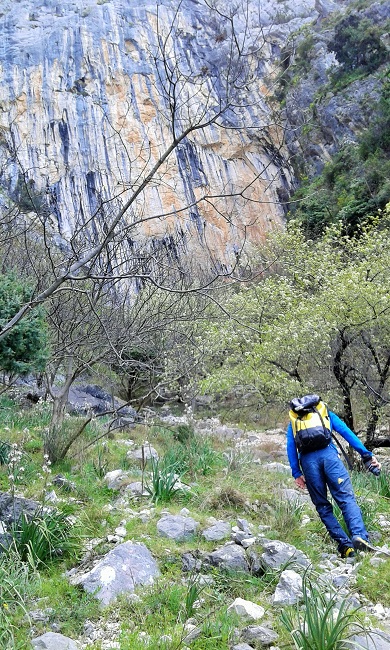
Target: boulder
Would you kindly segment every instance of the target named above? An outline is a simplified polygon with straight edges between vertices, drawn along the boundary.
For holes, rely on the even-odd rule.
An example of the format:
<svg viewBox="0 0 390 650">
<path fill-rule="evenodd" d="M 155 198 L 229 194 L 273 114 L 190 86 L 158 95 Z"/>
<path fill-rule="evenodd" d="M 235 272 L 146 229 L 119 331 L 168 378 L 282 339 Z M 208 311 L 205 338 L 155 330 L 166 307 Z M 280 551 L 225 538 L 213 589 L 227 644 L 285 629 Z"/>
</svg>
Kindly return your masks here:
<svg viewBox="0 0 390 650">
<path fill-rule="evenodd" d="M 159 574 L 158 566 L 150 552 L 144 544 L 128 541 L 117 546 L 104 557 L 92 570 L 80 575 L 72 576 L 71 580 L 72 584 L 80 585 L 89 593 L 93 593 L 102 604 L 107 605 L 113 601 L 120 593 L 132 593 L 138 585 L 151 585 Z"/>
<path fill-rule="evenodd" d="M 250 625 L 243 629 L 241 633 L 241 638 L 246 642 L 250 643 L 254 643 L 262 647 L 272 646 L 277 639 L 278 639 L 278 635 L 272 630 L 268 628 L 262 626 L 254 625 Z"/>
<path fill-rule="evenodd" d="M 213 525 L 206 529 L 202 531 L 202 536 L 208 541 L 219 541 L 226 538 L 230 536 L 231 532 L 231 526 L 229 523 L 222 521 L 216 521 Z"/>
<path fill-rule="evenodd" d="M 390 635 L 378 629 L 375 629 L 365 634 L 356 635 L 351 638 L 350 641 L 356 644 L 356 647 L 369 650 L 373 649 L 378 650 L 390 650 Z"/>
<path fill-rule="evenodd" d="M 149 459 L 153 458 L 158 461 L 159 457 L 158 452 L 152 446 L 148 444 L 144 444 L 141 448 L 133 450 L 129 450 L 127 453 L 127 458 L 139 461 L 145 460 L 146 461 L 151 460 Z"/>
<path fill-rule="evenodd" d="M 8 528 L 13 521 L 17 521 L 20 517 L 22 513 L 24 513 L 31 517 L 35 514 L 35 512 L 41 508 L 41 504 L 33 500 L 19 497 L 14 497 L 10 494 L 0 492 L 0 519 L 5 525 Z"/>
<path fill-rule="evenodd" d="M 128 484 L 129 478 L 129 473 L 121 469 L 117 469 L 109 472 L 104 476 L 104 480 L 108 488 L 114 490 L 120 490 L 124 486 Z"/>
</svg>

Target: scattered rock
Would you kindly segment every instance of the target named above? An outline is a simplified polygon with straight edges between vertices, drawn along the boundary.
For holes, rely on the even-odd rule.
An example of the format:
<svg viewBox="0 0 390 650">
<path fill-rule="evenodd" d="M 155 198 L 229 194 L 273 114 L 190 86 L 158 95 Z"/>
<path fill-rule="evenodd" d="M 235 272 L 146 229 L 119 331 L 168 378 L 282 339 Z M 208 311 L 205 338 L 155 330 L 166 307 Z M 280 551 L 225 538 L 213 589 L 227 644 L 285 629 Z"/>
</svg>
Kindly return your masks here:
<svg viewBox="0 0 390 650">
<path fill-rule="evenodd" d="M 390 650 L 390 635 L 378 629 L 375 629 L 365 634 L 353 636 L 350 640 L 352 642 L 359 648 L 370 650 L 374 649 L 377 650 Z"/>
<path fill-rule="evenodd" d="M 141 481 L 133 482 L 127 485 L 126 486 L 124 490 L 125 493 L 129 493 L 134 496 L 146 496 L 149 494 L 143 485 Z"/>
<path fill-rule="evenodd" d="M 262 470 L 263 469 L 267 471 L 271 471 L 289 475 L 290 477 L 291 473 L 291 468 L 288 466 L 282 463 L 278 462 L 270 462 L 272 463 L 267 463 L 262 466 Z"/>
<path fill-rule="evenodd" d="M 266 647 L 271 645 L 278 639 L 278 635 L 272 630 L 268 628 L 262 626 L 250 625 L 243 629 L 241 633 L 241 638 L 245 641 L 250 642 L 254 642 L 262 647 Z"/>
<path fill-rule="evenodd" d="M 185 572 L 200 571 L 202 567 L 202 560 L 194 556 L 191 552 L 182 554 L 182 571 Z"/>
<path fill-rule="evenodd" d="M 310 562 L 306 555 L 301 551 L 297 549 L 292 545 L 276 540 L 268 540 L 262 542 L 262 544 L 264 551 L 261 556 L 261 560 L 263 564 L 264 568 L 278 569 L 289 563 L 306 567 L 310 565 Z"/>
<path fill-rule="evenodd" d="M 147 461 L 151 460 L 151 457 L 157 461 L 159 458 L 158 452 L 150 444 L 145 442 L 141 448 L 133 450 L 129 450 L 126 455 L 128 459 L 132 459 L 141 462 L 142 460 Z"/>
<path fill-rule="evenodd" d="M 13 521 L 17 521 L 23 513 L 30 517 L 34 515 L 37 510 L 41 508 L 41 505 L 36 501 L 19 497 L 13 497 L 11 494 L 0 492 L 0 520 L 6 525 L 7 529 Z"/>
<path fill-rule="evenodd" d="M 125 485 L 129 482 L 129 473 L 119 469 L 108 472 L 105 476 L 104 480 L 108 488 L 114 490 L 119 490 Z"/>
<path fill-rule="evenodd" d="M 314 508 L 311 500 L 309 495 L 290 488 L 285 488 L 280 491 L 281 495 L 281 498 L 292 503 L 307 504 Z"/>
</svg>

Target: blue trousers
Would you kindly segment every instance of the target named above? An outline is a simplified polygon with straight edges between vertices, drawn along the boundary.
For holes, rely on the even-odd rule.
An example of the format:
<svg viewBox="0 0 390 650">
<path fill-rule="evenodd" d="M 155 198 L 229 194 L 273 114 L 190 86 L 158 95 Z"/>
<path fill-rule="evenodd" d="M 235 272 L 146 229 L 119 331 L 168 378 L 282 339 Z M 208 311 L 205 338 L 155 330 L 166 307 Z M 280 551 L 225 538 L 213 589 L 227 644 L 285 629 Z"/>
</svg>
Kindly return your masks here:
<svg viewBox="0 0 390 650">
<path fill-rule="evenodd" d="M 328 499 L 327 488 L 341 510 L 351 538 L 357 535 L 368 541 L 368 534 L 363 521 L 360 509 L 356 501 L 348 472 L 339 457 L 336 448 L 331 444 L 323 449 L 303 454 L 300 459 L 300 463 L 311 499 L 321 519 L 331 536 L 338 544 L 339 549 L 344 546 L 353 546 L 351 540 L 342 528 L 334 515 L 332 506 Z"/>
</svg>

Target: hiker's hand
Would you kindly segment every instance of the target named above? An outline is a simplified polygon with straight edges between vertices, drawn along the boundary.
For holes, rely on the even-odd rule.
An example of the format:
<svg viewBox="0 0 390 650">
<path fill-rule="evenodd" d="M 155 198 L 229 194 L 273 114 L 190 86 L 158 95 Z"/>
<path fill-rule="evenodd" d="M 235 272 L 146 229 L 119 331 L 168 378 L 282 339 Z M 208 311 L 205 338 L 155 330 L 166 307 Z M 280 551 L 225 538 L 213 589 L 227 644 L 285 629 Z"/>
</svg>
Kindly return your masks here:
<svg viewBox="0 0 390 650">
<path fill-rule="evenodd" d="M 376 460 L 375 456 L 372 456 L 371 461 L 371 465 L 374 467 L 379 467 L 377 468 L 381 469 L 381 465 L 377 459 Z"/>
<path fill-rule="evenodd" d="M 306 482 L 304 477 L 303 475 L 295 479 L 295 482 L 299 489 L 304 490 L 306 487 Z"/>
</svg>

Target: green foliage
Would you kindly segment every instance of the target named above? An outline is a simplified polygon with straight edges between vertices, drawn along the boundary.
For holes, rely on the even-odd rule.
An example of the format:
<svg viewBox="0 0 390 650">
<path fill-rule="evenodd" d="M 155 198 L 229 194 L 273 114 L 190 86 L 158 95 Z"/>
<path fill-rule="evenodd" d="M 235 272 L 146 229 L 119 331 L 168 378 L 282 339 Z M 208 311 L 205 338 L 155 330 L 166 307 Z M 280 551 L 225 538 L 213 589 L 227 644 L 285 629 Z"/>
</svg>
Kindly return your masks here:
<svg viewBox="0 0 390 650">
<path fill-rule="evenodd" d="M 327 225 L 341 220 L 347 233 L 351 234 L 358 231 L 358 229 L 370 215 L 385 207 L 390 198 L 389 130 L 390 122 L 390 98 L 387 87 L 380 104 L 379 115 L 362 134 L 357 144 L 350 143 L 345 145 L 324 168 L 320 175 L 313 179 L 304 181 L 292 198 L 292 206 L 290 216 L 302 223 L 308 236 L 317 238 L 323 232 Z"/>
<path fill-rule="evenodd" d="M 0 441 L 0 465 L 5 465 L 7 464 L 10 452 L 10 444 L 4 441 Z"/>
<path fill-rule="evenodd" d="M 211 440 L 206 437 L 195 435 L 190 438 L 186 444 L 180 444 L 174 445 L 168 449 L 164 457 L 164 462 L 167 467 L 174 466 L 181 475 L 186 474 L 195 477 L 199 474 L 205 476 L 210 474 L 218 467 L 223 465 L 223 460 L 222 455 L 215 451 L 212 445 Z"/>
<path fill-rule="evenodd" d="M 378 574 L 374 573 L 369 556 L 363 560 L 362 568 L 357 577 L 357 587 L 360 592 L 372 602 L 380 602 L 386 607 L 390 607 L 390 559 L 383 558 L 379 568 Z"/>
<path fill-rule="evenodd" d="M 0 647 L 6 649 L 15 647 L 14 635 L 15 629 L 15 624 L 12 617 L 19 608 L 22 612 L 22 616 L 26 615 L 24 604 L 26 597 L 29 592 L 33 576 L 30 572 L 28 566 L 22 562 L 17 554 L 11 552 L 0 554 Z"/>
<path fill-rule="evenodd" d="M 343 71 L 362 69 L 368 73 L 372 72 L 387 60 L 387 49 L 381 40 L 381 30 L 376 26 L 368 18 L 363 18 L 353 13 L 351 13 L 344 17 L 336 24 L 334 37 L 328 44 L 328 50 L 335 52 L 337 60 L 340 64 Z"/>
<path fill-rule="evenodd" d="M 176 473 L 177 469 L 177 466 L 173 464 L 168 465 L 160 463 L 160 461 L 152 457 L 151 462 L 152 469 L 150 482 L 145 482 L 145 489 L 150 495 L 153 503 L 164 503 L 168 502 L 179 492 L 183 494 L 181 487 L 176 485 L 180 482 L 180 476 Z"/>
<path fill-rule="evenodd" d="M 287 530 L 291 532 L 298 528 L 301 524 L 305 506 L 297 500 L 280 499 L 272 506 L 266 519 L 272 528 L 282 533 Z"/>
<path fill-rule="evenodd" d="M 390 499 L 390 474 L 386 471 L 382 471 L 379 477 L 375 481 L 377 489 L 378 494 L 382 497 L 387 498 L 385 499 Z"/>
<path fill-rule="evenodd" d="M 349 645 L 348 640 L 356 633 L 357 625 L 357 610 L 351 608 L 351 604 L 346 599 L 342 600 L 337 592 L 329 593 L 329 586 L 319 584 L 318 579 L 313 579 L 306 573 L 303 579 L 303 608 L 299 605 L 295 608 L 286 608 L 281 615 L 281 621 L 291 636 L 296 650 L 341 650 Z"/>
<path fill-rule="evenodd" d="M 76 556 L 81 547 L 81 533 L 71 520 L 69 512 L 40 508 L 30 517 L 25 513 L 21 513 L 20 517 L 11 527 L 10 532 L 12 539 L 8 552 L 15 552 L 23 562 L 27 562 L 30 566 L 35 568 L 41 564 L 66 556 Z"/>
<path fill-rule="evenodd" d="M 22 375 L 31 372 L 39 372 L 44 369 L 48 353 L 47 334 L 43 309 L 37 307 L 6 335 L 0 342 L 0 370 L 11 375 Z M 8 274 L 0 276 L 0 327 L 4 326 L 31 297 L 31 289 L 25 281 L 19 280 L 13 275 Z"/>
<path fill-rule="evenodd" d="M 230 320 L 222 316 L 220 322 L 215 321 L 206 328 L 202 338 L 208 342 L 208 357 L 204 360 L 205 376 L 201 383 L 202 390 L 213 395 L 252 395 L 262 410 L 277 402 L 285 408 L 287 397 L 312 391 L 321 394 L 337 408 L 337 394 L 344 396 L 340 404 L 345 405 L 348 397 L 358 410 L 356 416 L 365 418 L 368 441 L 373 444 L 379 413 L 387 413 L 390 396 L 390 373 L 387 361 L 390 339 L 388 289 L 390 278 L 390 233 L 384 226 L 388 217 L 386 212 L 361 231 L 358 237 L 345 237 L 341 223 L 328 229 L 322 239 L 315 242 L 306 239 L 302 229 L 292 222 L 288 232 L 270 235 L 267 246 L 259 252 L 265 258 L 278 260 L 277 272 L 270 273 L 261 281 L 243 286 L 228 296 L 224 303 L 225 311 L 233 315 Z M 325 384 L 330 392 L 324 395 Z"/>
</svg>

